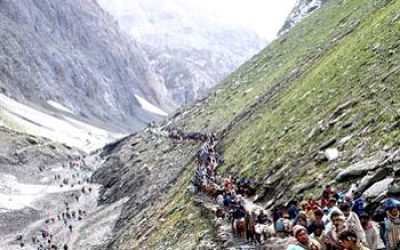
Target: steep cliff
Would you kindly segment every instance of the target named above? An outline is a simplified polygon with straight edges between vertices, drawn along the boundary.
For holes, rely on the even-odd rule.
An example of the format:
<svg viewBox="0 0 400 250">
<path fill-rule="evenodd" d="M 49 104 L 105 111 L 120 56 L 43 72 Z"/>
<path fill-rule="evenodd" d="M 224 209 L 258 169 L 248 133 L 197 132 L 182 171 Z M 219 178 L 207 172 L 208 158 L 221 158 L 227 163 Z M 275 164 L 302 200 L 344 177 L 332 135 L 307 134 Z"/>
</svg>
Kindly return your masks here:
<svg viewBox="0 0 400 250">
<path fill-rule="evenodd" d="M 147 80 L 147 70 L 144 66 L 148 64 L 140 48 L 136 46 L 120 33 L 118 26 L 108 14 L 94 1 L 79 1 L 75 0 L 67 1 L 39 1 L 25 0 L 21 1 L 3 0 L 0 4 L 0 40 L 0 84 L 2 93 L 21 102 L 35 105 L 43 108 L 49 108 L 48 101 L 56 101 L 71 110 L 76 116 L 115 130 L 128 130 L 140 128 L 147 122 L 160 117 L 143 109 L 134 95 L 145 96 L 151 102 L 157 106 L 158 94 L 162 92 Z"/>
</svg>

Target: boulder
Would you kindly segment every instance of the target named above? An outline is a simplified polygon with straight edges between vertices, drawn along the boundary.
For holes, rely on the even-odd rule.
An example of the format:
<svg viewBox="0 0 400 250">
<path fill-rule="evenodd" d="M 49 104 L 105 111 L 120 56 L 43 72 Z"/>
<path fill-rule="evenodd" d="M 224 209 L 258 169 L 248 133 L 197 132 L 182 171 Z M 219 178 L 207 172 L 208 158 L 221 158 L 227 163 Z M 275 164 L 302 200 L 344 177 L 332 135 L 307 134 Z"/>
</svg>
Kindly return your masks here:
<svg viewBox="0 0 400 250">
<path fill-rule="evenodd" d="M 305 191 L 310 189 L 316 186 L 319 182 L 319 180 L 318 179 L 314 179 L 313 181 L 306 183 L 298 185 L 293 188 L 295 190 L 297 190 L 296 194 L 301 194 Z"/>
<path fill-rule="evenodd" d="M 400 177 L 400 166 L 398 166 L 394 168 L 393 173 L 395 177 Z"/>
<path fill-rule="evenodd" d="M 279 170 L 272 174 L 268 176 L 264 179 L 264 185 L 265 187 L 269 187 L 271 186 L 282 179 L 282 176 L 284 172 L 288 170 L 288 165 L 285 166 L 280 168 Z"/>
<path fill-rule="evenodd" d="M 386 192 L 388 188 L 393 182 L 394 179 L 390 177 L 391 178 L 387 178 L 374 184 L 363 193 L 363 196 L 368 200 L 370 200 L 377 197 L 383 193 L 387 193 Z"/>
<path fill-rule="evenodd" d="M 350 178 L 358 177 L 364 175 L 370 171 L 375 170 L 379 165 L 379 163 L 383 161 L 385 157 L 385 155 L 383 152 L 379 152 L 374 155 L 367 158 L 356 163 L 352 165 L 348 168 L 342 171 L 337 175 L 336 180 L 340 182 L 344 181 Z"/>
<path fill-rule="evenodd" d="M 379 168 L 376 172 L 370 172 L 365 176 L 362 178 L 358 186 L 358 190 L 362 193 L 363 192 L 368 188 L 375 183 L 384 179 L 391 174 L 392 170 L 391 168 L 385 168 L 387 167 L 383 168 Z"/>
<path fill-rule="evenodd" d="M 389 188 L 388 186 L 388 195 L 393 196 L 400 196 L 400 189 L 399 180 L 395 181 Z"/>
</svg>

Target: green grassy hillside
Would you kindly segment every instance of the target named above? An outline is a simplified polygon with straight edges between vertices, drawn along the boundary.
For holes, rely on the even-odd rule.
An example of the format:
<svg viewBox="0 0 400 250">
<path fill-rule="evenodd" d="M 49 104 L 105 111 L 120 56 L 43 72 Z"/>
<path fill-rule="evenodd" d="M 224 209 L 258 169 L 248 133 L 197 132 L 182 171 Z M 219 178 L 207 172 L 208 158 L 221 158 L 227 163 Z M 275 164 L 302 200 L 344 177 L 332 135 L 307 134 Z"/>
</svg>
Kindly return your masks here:
<svg viewBox="0 0 400 250">
<path fill-rule="evenodd" d="M 399 146 L 400 85 L 399 81 L 400 69 L 400 2 L 387 0 L 339 0 L 329 2 L 286 34 L 275 41 L 210 92 L 208 96 L 181 110 L 171 118 L 172 125 L 187 130 L 217 131 L 221 139 L 219 146 L 223 153 L 225 162 L 220 168 L 220 173 L 250 176 L 260 181 L 269 180 L 269 185 L 260 187 L 259 193 L 264 195 L 263 201 L 274 199 L 276 205 L 287 201 L 297 194 L 301 186 L 316 180 L 307 191 L 308 195 L 319 192 L 322 185 L 330 182 L 346 187 L 361 177 L 339 183 L 334 182 L 339 171 L 362 159 L 381 151 L 391 152 Z M 202 239 L 212 236 L 212 229 L 207 224 L 207 220 L 193 204 L 187 191 L 191 174 L 189 170 L 182 174 L 177 185 L 170 192 L 170 198 L 167 203 L 160 203 L 160 208 L 177 207 L 166 221 L 156 223 L 158 229 L 135 243 L 152 248 L 190 249 L 196 247 Z M 327 161 L 319 156 L 327 146 L 338 149 L 341 155 L 337 161 Z M 139 247 L 137 245 L 126 245 L 126 249 Z"/>
</svg>

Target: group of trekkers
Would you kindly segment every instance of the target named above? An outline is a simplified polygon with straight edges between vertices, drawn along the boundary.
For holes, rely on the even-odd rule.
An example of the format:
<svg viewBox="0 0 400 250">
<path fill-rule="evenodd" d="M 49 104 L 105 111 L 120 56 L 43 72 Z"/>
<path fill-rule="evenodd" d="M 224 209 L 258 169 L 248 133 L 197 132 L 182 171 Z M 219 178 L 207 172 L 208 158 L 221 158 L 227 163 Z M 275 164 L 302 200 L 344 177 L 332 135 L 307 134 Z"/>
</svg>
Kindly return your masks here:
<svg viewBox="0 0 400 250">
<path fill-rule="evenodd" d="M 222 158 L 216 151 L 217 138 L 215 134 L 209 134 L 201 137 L 202 144 L 197 156 L 197 165 L 195 174 L 192 179 L 192 183 L 197 193 L 204 193 L 214 198 L 219 207 L 215 210 L 216 220 L 230 220 L 232 231 L 240 237 L 246 237 L 247 241 L 257 244 L 268 244 L 269 249 L 305 250 L 376 250 L 380 249 L 391 250 L 400 250 L 400 202 L 393 198 L 387 197 L 372 214 L 365 211 L 365 202 L 361 194 L 356 189 L 348 192 L 338 190 L 327 184 L 319 197 L 310 197 L 292 201 L 285 206 L 266 211 L 262 207 L 254 208 L 246 198 L 255 195 L 255 184 L 248 178 L 223 177 L 217 174 L 217 165 L 222 162 Z M 179 139 L 188 138 L 185 134 L 180 132 Z M 173 134 L 171 138 L 176 139 Z"/>
<path fill-rule="evenodd" d="M 87 216 L 87 212 L 79 207 L 79 202 L 76 206 L 72 206 L 66 199 L 64 202 L 64 208 L 57 214 L 49 216 L 43 220 L 43 224 L 38 231 L 31 236 L 31 245 L 38 250 L 69 250 L 68 241 L 69 236 L 72 234 L 74 228 L 74 224 L 82 220 Z M 92 183 L 92 179 L 86 177 L 83 171 L 89 172 L 90 169 L 83 167 L 84 163 L 80 158 L 78 159 L 73 159 L 69 166 L 63 165 L 63 168 L 69 168 L 68 175 L 64 176 L 57 174 L 54 176 L 54 180 L 60 182 L 59 187 L 64 188 L 67 184 L 74 188 L 74 185 L 83 185 L 81 189 L 71 192 L 70 196 L 78 203 L 81 195 L 89 194 L 93 189 L 89 186 L 84 186 Z M 65 243 L 61 244 L 57 243 L 58 237 L 56 238 L 53 229 L 60 233 L 56 228 L 62 228 L 63 238 Z M 22 249 L 26 246 L 23 235 L 18 235 L 17 240 Z"/>
</svg>

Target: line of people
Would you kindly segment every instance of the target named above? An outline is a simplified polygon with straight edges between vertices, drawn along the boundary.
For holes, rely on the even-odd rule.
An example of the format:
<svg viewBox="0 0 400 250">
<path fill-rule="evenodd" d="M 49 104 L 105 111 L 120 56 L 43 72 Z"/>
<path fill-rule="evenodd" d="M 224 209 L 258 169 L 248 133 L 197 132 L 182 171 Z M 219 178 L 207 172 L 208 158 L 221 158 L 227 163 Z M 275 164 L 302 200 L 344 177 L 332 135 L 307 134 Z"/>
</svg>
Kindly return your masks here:
<svg viewBox="0 0 400 250">
<path fill-rule="evenodd" d="M 213 134 L 203 138 L 197 157 L 197 165 L 195 174 L 192 178 L 192 183 L 197 192 L 205 193 L 215 198 L 216 203 L 220 205 L 216 212 L 216 219 L 230 219 L 233 230 L 239 237 L 246 237 L 248 241 L 260 244 L 266 242 L 276 249 L 300 250 L 304 249 L 317 250 L 376 250 L 380 249 L 393 250 L 400 250 L 400 202 L 393 198 L 387 197 L 373 214 L 367 213 L 362 195 L 356 190 L 351 190 L 347 192 L 340 190 L 335 190 L 330 185 L 326 185 L 321 195 L 317 198 L 312 196 L 306 199 L 294 200 L 284 207 L 275 208 L 269 211 L 261 209 L 253 209 L 245 198 L 255 195 L 255 186 L 251 180 L 245 178 L 225 177 L 217 175 L 217 167 L 222 161 L 221 157 L 216 151 L 217 137 Z M 180 132 L 179 141 L 186 137 L 184 133 Z M 177 139 L 173 135 L 171 139 Z"/>
</svg>

